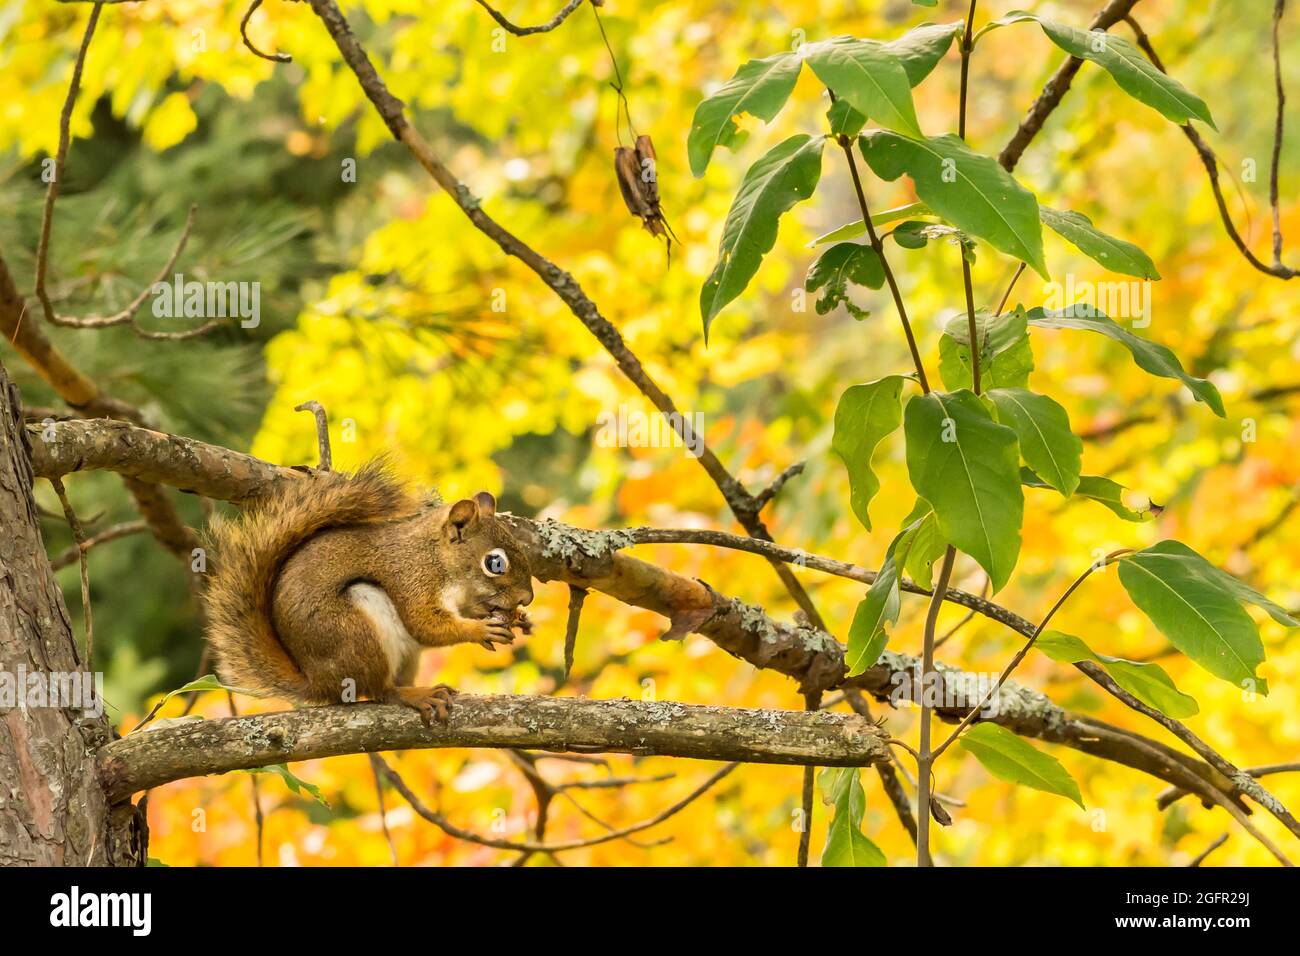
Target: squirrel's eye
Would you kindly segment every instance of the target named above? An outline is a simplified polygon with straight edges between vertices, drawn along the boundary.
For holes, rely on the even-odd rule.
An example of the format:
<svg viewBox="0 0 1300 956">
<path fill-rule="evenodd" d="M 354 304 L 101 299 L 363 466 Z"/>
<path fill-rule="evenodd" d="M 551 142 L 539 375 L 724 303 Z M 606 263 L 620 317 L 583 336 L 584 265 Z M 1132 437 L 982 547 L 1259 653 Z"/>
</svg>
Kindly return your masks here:
<svg viewBox="0 0 1300 956">
<path fill-rule="evenodd" d="M 486 554 L 483 559 L 482 564 L 483 570 L 490 576 L 499 576 L 504 574 L 508 568 L 509 563 L 505 553 L 502 549 L 494 549 Z"/>
</svg>

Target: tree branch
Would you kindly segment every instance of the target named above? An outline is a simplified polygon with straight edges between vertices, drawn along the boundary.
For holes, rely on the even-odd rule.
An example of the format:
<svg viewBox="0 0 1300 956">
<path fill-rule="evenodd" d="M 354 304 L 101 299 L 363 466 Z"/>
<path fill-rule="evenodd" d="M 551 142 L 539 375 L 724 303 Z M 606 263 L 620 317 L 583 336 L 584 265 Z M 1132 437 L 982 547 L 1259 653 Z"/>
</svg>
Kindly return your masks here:
<svg viewBox="0 0 1300 956">
<path fill-rule="evenodd" d="M 1277 159 L 1281 146 L 1283 109 L 1285 98 L 1281 83 L 1280 66 L 1276 74 L 1277 106 L 1272 174 L 1270 178 L 1271 203 L 1274 214 L 1274 265 L 1269 265 L 1260 260 L 1248 247 L 1233 223 L 1219 180 L 1217 155 L 1190 122 L 1179 127 L 1196 150 L 1206 170 L 1214 197 L 1226 232 L 1238 250 L 1251 266 L 1261 272 L 1283 279 L 1288 279 L 1300 275 L 1300 271 L 1286 267 L 1281 261 L 1281 238 L 1276 189 Z M 1136 41 L 1155 67 L 1162 72 L 1166 71 L 1148 36 L 1134 17 L 1126 15 L 1125 20 L 1134 33 Z M 1282 4 L 1278 3 L 1274 12 L 1274 34 L 1275 42 Z"/>
<path fill-rule="evenodd" d="M 547 32 L 555 29 L 572 13 L 582 4 L 583 0 L 568 0 L 564 7 L 546 22 L 536 26 L 518 26 L 507 19 L 484 0 L 475 0 L 499 24 L 510 33 L 517 36 L 524 36 Z M 597 6 L 604 0 L 592 0 Z"/>
<path fill-rule="evenodd" d="M 1010 172 L 1018 163 L 1028 145 L 1041 130 L 1047 119 L 1060 103 L 1082 65 L 1082 59 L 1071 56 L 1065 60 L 1048 81 L 1012 137 L 998 156 L 999 163 Z M 1112 0 L 1093 18 L 1089 28 L 1105 30 L 1117 23 L 1128 15 L 1139 0 Z"/>
<path fill-rule="evenodd" d="M 4 260 L 0 257 L 0 332 L 30 366 L 70 407 L 87 416 L 110 418 L 142 425 L 147 424 L 140 410 L 103 392 L 96 383 L 79 371 L 50 341 L 20 295 Z M 161 487 L 127 475 L 126 486 L 143 518 L 156 539 L 169 551 L 188 564 L 191 550 L 198 544 L 197 536 L 181 519 L 173 504 Z"/>
<path fill-rule="evenodd" d="M 313 10 L 320 19 L 365 93 L 394 137 L 405 145 L 424 169 L 441 186 L 478 230 L 497 244 L 506 255 L 519 259 L 555 293 L 612 357 L 625 377 L 662 413 L 687 446 L 701 449 L 697 460 L 717 486 L 742 527 L 753 537 L 771 541 L 771 535 L 759 515 L 760 504 L 724 466 L 701 436 L 695 436 L 688 416 L 682 414 L 668 394 L 654 381 L 613 324 L 602 313 L 573 276 L 529 246 L 486 213 L 470 191 L 441 160 L 404 115 L 404 104 L 390 92 L 334 0 L 309 0 Z M 794 573 L 779 561 L 770 563 L 789 593 L 815 626 L 825 628 L 818 611 Z"/>
<path fill-rule="evenodd" d="M 807 626 L 775 621 L 761 609 L 723 595 L 704 584 L 619 552 L 629 543 L 624 532 L 591 532 L 552 522 L 537 522 L 511 516 L 512 528 L 529 557 L 535 577 L 596 589 L 626 603 L 653 611 L 704 635 L 730 654 L 759 668 L 772 669 L 800 682 L 801 687 L 855 687 L 897 706 L 901 687 L 919 688 L 918 659 L 886 650 L 873 668 L 845 682 L 844 647 L 826 633 Z M 224 448 L 110 421 L 66 421 L 51 425 L 53 440 L 43 443 L 31 425 L 33 469 L 38 476 L 57 476 L 84 468 L 102 468 L 140 475 L 212 498 L 240 502 L 254 501 L 283 482 L 310 480 L 310 472 L 277 466 Z M 1060 744 L 1137 769 L 1213 801 L 1212 791 L 1238 803 L 1241 799 L 1233 779 L 1204 762 L 1130 731 L 1067 713 L 1042 694 L 1008 681 L 998 693 L 996 713 L 980 716 L 1018 734 Z M 935 667 L 949 688 L 943 697 L 950 704 L 936 709 L 938 718 L 956 723 L 980 702 L 975 677 L 938 662 Z M 1007 609 L 951 588 L 947 600 L 967 606 L 1028 636 L 1035 626 Z M 805 553 L 779 548 L 792 561 Z M 728 536 L 749 545 L 750 539 Z"/>
<path fill-rule="evenodd" d="M 888 759 L 887 734 L 874 724 L 854 715 L 828 712 L 754 710 L 660 702 L 516 696 L 459 696 L 445 725 L 426 726 L 413 710 L 393 705 L 355 704 L 192 722 L 129 735 L 104 747 L 98 755 L 98 772 L 111 801 L 182 778 L 353 753 L 440 748 L 518 748 L 583 753 L 610 752 L 785 765 L 866 766 Z"/>
</svg>

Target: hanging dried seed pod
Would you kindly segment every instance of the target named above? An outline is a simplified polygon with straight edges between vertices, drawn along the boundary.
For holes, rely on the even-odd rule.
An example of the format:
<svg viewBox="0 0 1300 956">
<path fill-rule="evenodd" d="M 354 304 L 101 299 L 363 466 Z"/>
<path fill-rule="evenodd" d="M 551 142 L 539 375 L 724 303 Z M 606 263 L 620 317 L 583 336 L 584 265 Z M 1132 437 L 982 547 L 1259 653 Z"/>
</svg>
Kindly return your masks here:
<svg viewBox="0 0 1300 956">
<path fill-rule="evenodd" d="M 641 219 L 645 228 L 654 236 L 667 238 L 671 246 L 672 231 L 666 222 L 661 208 L 653 143 L 648 135 L 637 136 L 635 148 L 619 147 L 615 149 L 615 170 L 621 193 L 629 212 Z"/>
</svg>

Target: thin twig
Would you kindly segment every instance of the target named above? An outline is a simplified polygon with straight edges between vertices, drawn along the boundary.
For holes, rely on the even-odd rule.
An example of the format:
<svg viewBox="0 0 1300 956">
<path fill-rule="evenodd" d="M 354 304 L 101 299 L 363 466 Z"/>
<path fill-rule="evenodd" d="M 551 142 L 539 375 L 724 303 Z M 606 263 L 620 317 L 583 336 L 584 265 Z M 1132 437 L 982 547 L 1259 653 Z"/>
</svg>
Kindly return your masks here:
<svg viewBox="0 0 1300 956">
<path fill-rule="evenodd" d="M 292 58 L 289 54 L 279 53 L 267 54 L 255 46 L 247 34 L 247 26 L 253 14 L 261 5 L 264 0 L 253 0 L 240 22 L 240 32 L 243 43 L 254 55 L 273 62 L 282 63 L 292 62 Z"/>
<path fill-rule="evenodd" d="M 1300 772 L 1300 763 L 1283 763 L 1279 764 L 1267 765 L 1244 769 L 1244 773 L 1254 778 L 1280 773 Z M 1174 786 L 1157 795 L 1157 807 L 1163 810 L 1178 800 L 1188 795 L 1188 791 Z"/>
<path fill-rule="evenodd" d="M 1208 175 L 1212 191 L 1226 232 L 1238 250 L 1251 266 L 1263 273 L 1283 279 L 1290 279 L 1300 274 L 1300 270 L 1292 269 L 1283 265 L 1279 261 L 1272 265 L 1262 262 L 1249 248 L 1235 227 L 1219 182 L 1218 156 L 1191 124 L 1187 123 L 1179 127 L 1196 150 Z M 1127 14 L 1124 19 L 1134 33 L 1136 41 L 1155 67 L 1162 72 L 1167 72 L 1148 36 L 1133 16 Z M 1276 126 L 1275 157 L 1280 149 L 1281 117 L 1282 103 L 1280 99 Z M 1279 236 L 1275 233 L 1275 250 L 1280 257 Z M 1273 174 L 1276 175 L 1276 158 Z"/>
<path fill-rule="evenodd" d="M 377 754 L 370 754 L 369 759 L 375 784 L 378 812 L 382 831 L 390 851 L 393 867 L 400 867 L 399 855 L 387 820 L 386 800 L 384 790 L 384 785 L 380 770 L 376 762 Z"/>
<path fill-rule="evenodd" d="M 1095 572 L 1113 563 L 1125 554 L 1131 553 L 1128 548 L 1108 554 L 1103 561 L 1093 561 L 1084 572 L 1078 576 L 1052 606 L 1035 629 L 1033 633 L 1004 669 L 995 684 L 957 726 L 946 740 L 935 751 L 932 757 L 937 758 L 959 737 L 962 731 L 972 723 L 979 712 L 983 710 L 996 695 L 1015 669 L 1028 653 L 1053 617 L 1075 591 Z"/>
<path fill-rule="evenodd" d="M 1280 50 L 1280 29 L 1285 7 L 1285 0 L 1275 0 L 1272 28 L 1273 54 L 1276 101 L 1275 127 L 1270 180 L 1270 202 L 1273 220 L 1273 254 L 1275 267 L 1280 267 L 1283 241 L 1280 216 L 1278 179 L 1280 158 L 1284 135 L 1284 110 L 1286 97 L 1282 77 Z"/>
<path fill-rule="evenodd" d="M 816 768 L 810 765 L 803 767 L 801 795 L 801 804 L 802 822 L 797 853 L 797 867 L 807 867 L 809 862 L 810 842 L 815 799 Z M 815 691 L 805 695 L 805 709 L 811 711 L 820 710 L 822 693 Z"/>
<path fill-rule="evenodd" d="M 148 531 L 148 527 L 144 521 L 140 520 L 115 525 L 66 550 L 61 554 L 50 561 L 51 569 L 59 570 L 77 561 L 79 555 L 99 545 L 124 537 Z"/>
<path fill-rule="evenodd" d="M 1208 847 L 1187 864 L 1187 868 L 1199 868 L 1208 856 L 1224 844 L 1229 839 L 1229 834 L 1225 833 L 1218 838 Z"/>
<path fill-rule="evenodd" d="M 138 327 L 135 317 L 155 285 L 167 279 L 184 249 L 193 226 L 195 207 L 191 205 L 182 232 L 171 254 L 153 283 L 147 284 L 124 309 L 107 316 L 99 315 L 80 318 L 58 314 L 47 290 L 48 261 L 55 206 L 62 184 L 70 142 L 70 120 L 78 95 L 85 62 L 103 4 L 95 2 L 85 29 L 59 120 L 59 138 L 52 177 L 46 190 L 36 256 L 35 291 L 46 320 L 55 325 L 78 328 L 103 328 L 129 323 L 136 334 L 143 338 L 174 340 L 192 338 L 206 333 L 220 323 L 214 319 L 195 329 L 174 333 L 148 331 Z"/>
<path fill-rule="evenodd" d="M 419 815 L 455 838 L 492 848 L 518 852 L 553 853 L 590 847 L 622 838 L 662 823 L 688 806 L 738 767 L 740 763 L 728 763 L 711 775 L 699 786 L 684 797 L 652 818 L 613 832 L 590 838 L 553 843 L 501 840 L 485 837 L 457 826 L 440 813 L 427 807 L 381 757 L 375 755 L 380 769 L 387 780 L 403 797 Z"/>
<path fill-rule="evenodd" d="M 320 403 L 314 400 L 310 400 L 295 406 L 294 411 L 310 411 L 314 415 L 317 429 L 319 456 L 318 472 L 331 472 L 332 462 L 331 444 L 328 427 L 328 421 L 326 411 Z"/>
<path fill-rule="evenodd" d="M 798 461 L 785 469 L 773 480 L 769 486 L 758 493 L 754 498 L 755 506 L 760 509 L 766 506 L 782 489 L 789 480 L 801 474 L 806 466 L 806 461 Z"/>
<path fill-rule="evenodd" d="M 256 858 L 258 867 L 262 867 L 264 863 L 264 839 L 265 819 L 260 799 L 260 790 L 257 773 L 249 773 L 255 821 Z M 231 717 L 239 716 L 233 694 L 227 689 L 226 696 Z M 155 714 L 163 701 L 160 701 L 151 712 L 148 718 L 133 730 L 137 730 Z"/>
<path fill-rule="evenodd" d="M 517 36 L 524 36 L 547 32 L 555 29 L 572 13 L 582 4 L 584 0 L 569 0 L 562 9 L 549 20 L 536 26 L 519 26 L 514 24 L 493 8 L 484 0 L 475 0 L 499 24 L 510 33 Z"/>
<path fill-rule="evenodd" d="M 81 593 L 86 645 L 86 671 L 93 675 L 93 629 L 88 570 L 88 542 L 84 529 L 69 500 L 61 479 L 51 477 L 50 481 L 62 506 L 64 514 L 76 542 L 79 560 Z"/>
<path fill-rule="evenodd" d="M 571 585 L 569 591 L 568 615 L 566 625 L 564 645 L 564 679 L 567 681 L 572 670 L 577 638 L 583 605 L 588 593 L 586 588 Z"/>
</svg>

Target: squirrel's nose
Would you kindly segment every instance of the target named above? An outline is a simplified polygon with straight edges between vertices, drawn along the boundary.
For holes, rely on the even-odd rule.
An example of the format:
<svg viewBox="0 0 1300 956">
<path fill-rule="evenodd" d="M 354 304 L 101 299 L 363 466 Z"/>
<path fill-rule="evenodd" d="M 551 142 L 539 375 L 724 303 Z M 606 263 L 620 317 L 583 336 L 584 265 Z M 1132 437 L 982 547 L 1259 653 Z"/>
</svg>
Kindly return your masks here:
<svg viewBox="0 0 1300 956">
<path fill-rule="evenodd" d="M 495 597 L 490 604 L 494 611 L 511 612 L 516 608 L 530 604 L 534 596 L 530 583 L 518 588 L 503 592 Z"/>
</svg>

